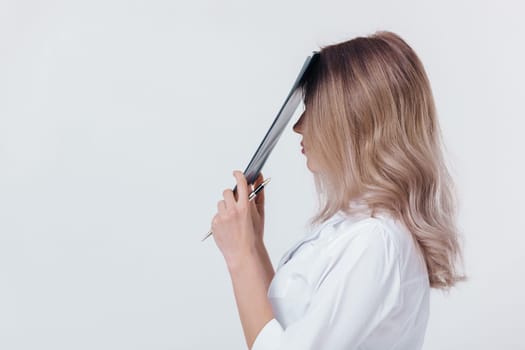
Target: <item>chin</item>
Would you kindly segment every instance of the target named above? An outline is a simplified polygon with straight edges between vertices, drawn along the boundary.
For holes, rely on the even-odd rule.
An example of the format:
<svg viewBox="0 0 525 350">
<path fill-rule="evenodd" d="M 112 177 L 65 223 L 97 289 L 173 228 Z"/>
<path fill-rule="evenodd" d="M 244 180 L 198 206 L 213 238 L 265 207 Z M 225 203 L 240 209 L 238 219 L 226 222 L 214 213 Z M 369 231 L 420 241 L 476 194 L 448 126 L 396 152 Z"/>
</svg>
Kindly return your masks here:
<svg viewBox="0 0 525 350">
<path fill-rule="evenodd" d="M 317 172 L 316 171 L 314 167 L 311 166 L 313 165 L 309 164 L 311 163 L 307 161 L 307 165 L 306 163 L 308 169 L 313 173 Z"/>
</svg>

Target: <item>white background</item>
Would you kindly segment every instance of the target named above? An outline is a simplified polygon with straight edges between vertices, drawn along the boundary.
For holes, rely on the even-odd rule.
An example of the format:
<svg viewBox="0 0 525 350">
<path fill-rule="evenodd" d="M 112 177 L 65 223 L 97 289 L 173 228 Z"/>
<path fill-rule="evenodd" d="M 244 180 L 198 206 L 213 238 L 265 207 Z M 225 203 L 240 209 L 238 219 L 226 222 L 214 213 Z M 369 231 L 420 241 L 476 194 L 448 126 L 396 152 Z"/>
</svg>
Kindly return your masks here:
<svg viewBox="0 0 525 350">
<path fill-rule="evenodd" d="M 0 349 L 246 349 L 225 263 L 212 238 L 201 244 L 223 190 L 234 185 L 233 169 L 243 170 L 273 120 L 307 54 L 322 46 L 384 29 L 399 33 L 414 49 L 423 61 L 432 85 L 452 171 L 460 189 L 460 227 L 465 237 L 466 272 L 471 279 L 447 295 L 433 290 L 430 317 L 424 349 L 524 349 L 525 311 L 524 144 L 525 44 L 524 5 L 518 1 L 395 1 L 348 1 L 344 2 L 266 1 L 45 1 L 0 0 Z M 301 137 L 292 132 L 290 123 L 262 172 L 273 179 L 266 191 L 267 204 L 266 243 L 275 265 L 289 245 L 302 234 L 315 207 L 314 184 L 299 147 Z"/>
</svg>

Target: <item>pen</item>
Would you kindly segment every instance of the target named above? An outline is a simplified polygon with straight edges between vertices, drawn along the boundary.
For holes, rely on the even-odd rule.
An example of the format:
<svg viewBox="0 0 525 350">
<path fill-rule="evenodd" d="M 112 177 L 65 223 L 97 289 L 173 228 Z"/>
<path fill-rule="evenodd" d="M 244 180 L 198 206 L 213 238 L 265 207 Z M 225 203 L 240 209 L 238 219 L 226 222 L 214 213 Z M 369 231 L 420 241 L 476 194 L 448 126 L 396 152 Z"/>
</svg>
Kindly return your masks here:
<svg viewBox="0 0 525 350">
<path fill-rule="evenodd" d="M 270 182 L 271 178 L 267 178 L 253 191 L 250 194 L 248 198 L 249 201 L 253 200 L 256 196 L 258 192 L 259 192 Z M 213 232 L 210 230 L 207 234 L 201 241 L 203 241 L 209 237 Z"/>
</svg>

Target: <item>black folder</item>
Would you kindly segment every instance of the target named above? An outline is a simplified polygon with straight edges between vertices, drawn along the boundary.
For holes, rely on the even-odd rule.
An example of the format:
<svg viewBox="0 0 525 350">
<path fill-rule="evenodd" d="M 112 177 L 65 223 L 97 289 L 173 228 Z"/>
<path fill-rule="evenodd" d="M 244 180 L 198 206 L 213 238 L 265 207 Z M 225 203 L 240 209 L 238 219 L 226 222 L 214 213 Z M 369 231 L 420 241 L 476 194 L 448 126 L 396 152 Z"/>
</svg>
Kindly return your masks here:
<svg viewBox="0 0 525 350">
<path fill-rule="evenodd" d="M 303 82 L 311 71 L 312 67 L 319 58 L 319 52 L 313 52 L 312 55 L 308 56 L 305 61 L 290 91 L 272 124 L 260 144 L 244 172 L 248 184 L 253 184 L 282 134 L 286 126 L 295 112 L 302 99 L 302 92 L 301 87 Z M 233 191 L 236 192 L 236 186 Z"/>
</svg>

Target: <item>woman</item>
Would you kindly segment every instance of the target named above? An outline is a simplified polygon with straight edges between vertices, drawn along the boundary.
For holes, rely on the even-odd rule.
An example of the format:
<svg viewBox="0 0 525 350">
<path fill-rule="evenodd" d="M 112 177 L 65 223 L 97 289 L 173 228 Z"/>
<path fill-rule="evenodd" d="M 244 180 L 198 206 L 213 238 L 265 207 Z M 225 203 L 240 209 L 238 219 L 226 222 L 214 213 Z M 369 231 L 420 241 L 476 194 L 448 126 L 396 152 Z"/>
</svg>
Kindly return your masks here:
<svg viewBox="0 0 525 350">
<path fill-rule="evenodd" d="M 457 273 L 456 264 L 462 257 L 455 220 L 455 190 L 443 157 L 441 135 L 429 82 L 421 62 L 407 43 L 394 33 L 382 31 L 374 34 L 321 48 L 319 59 L 302 86 L 305 110 L 293 129 L 302 136 L 307 165 L 313 174 L 319 196 L 320 210 L 311 222 L 316 228 L 296 243 L 283 257 L 274 271 L 263 242 L 264 214 L 264 195 L 262 191 L 251 203 L 247 200 L 250 189 L 241 171 L 235 171 L 238 193 L 237 198 L 230 189 L 225 190 L 212 223 L 214 238 L 226 261 L 232 281 L 240 318 L 248 347 L 254 350 L 361 349 L 421 349 L 429 315 L 429 288 L 447 290 L 466 277 Z M 254 185 L 263 181 L 261 174 Z"/>
</svg>

